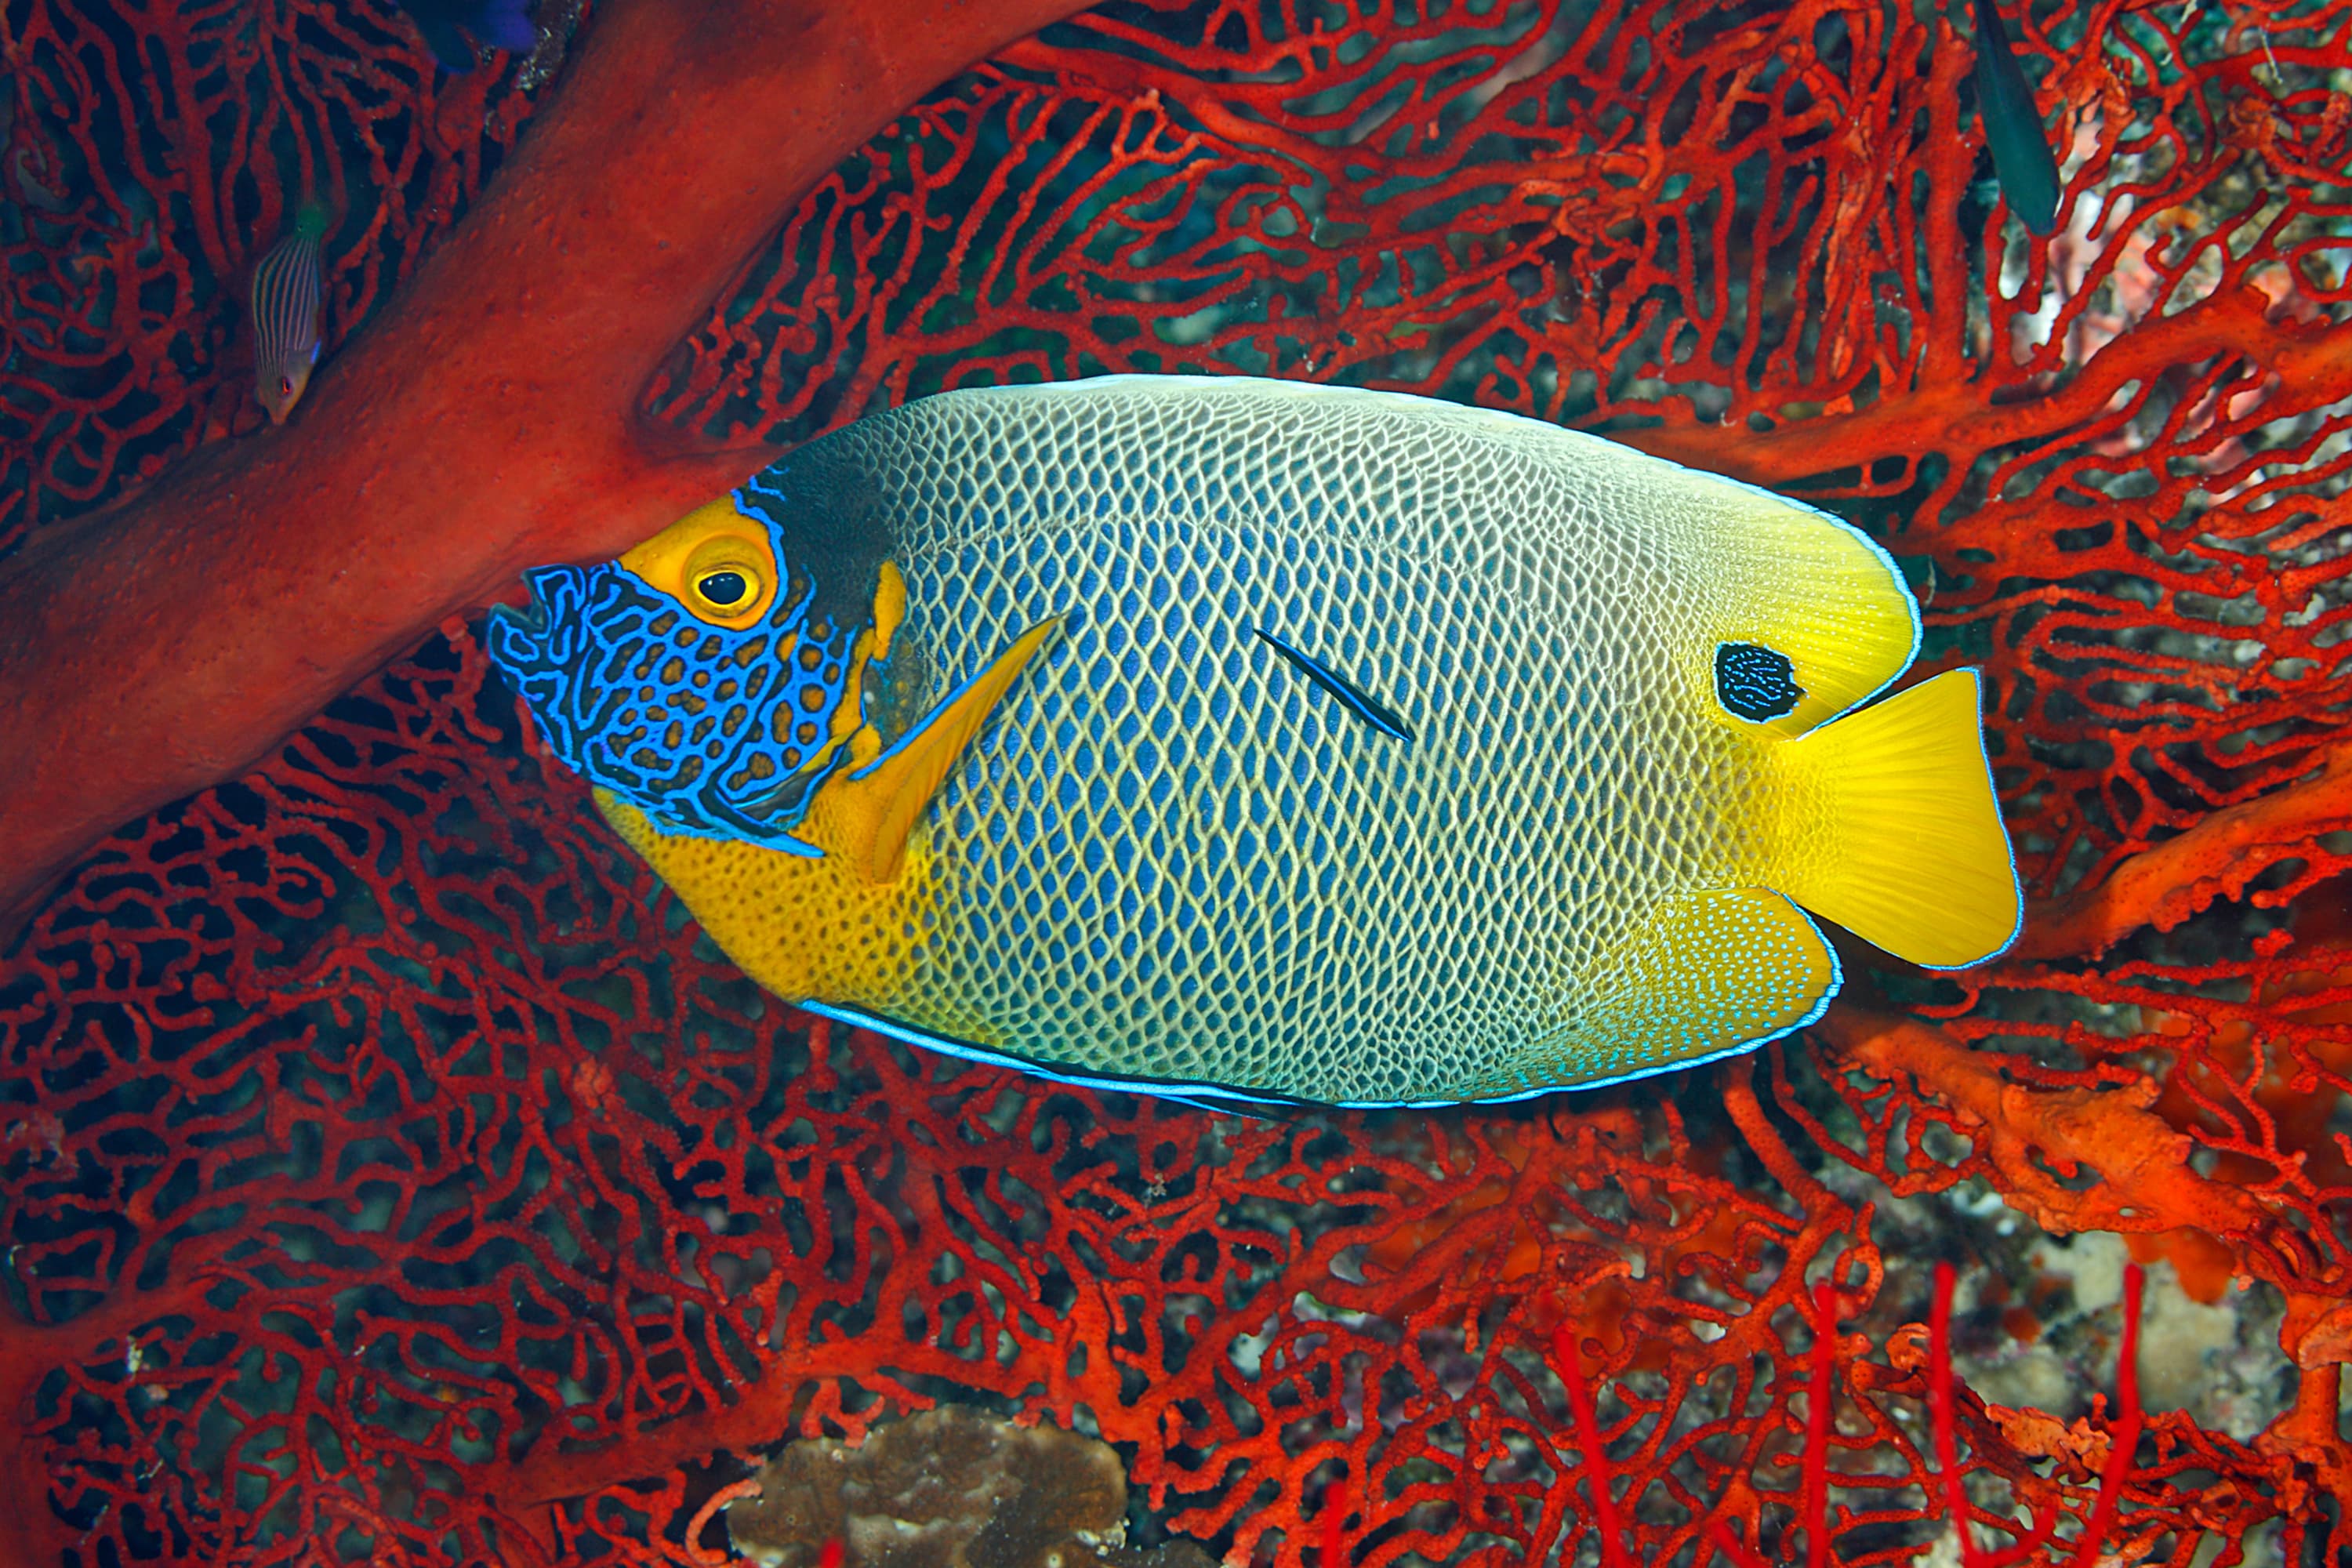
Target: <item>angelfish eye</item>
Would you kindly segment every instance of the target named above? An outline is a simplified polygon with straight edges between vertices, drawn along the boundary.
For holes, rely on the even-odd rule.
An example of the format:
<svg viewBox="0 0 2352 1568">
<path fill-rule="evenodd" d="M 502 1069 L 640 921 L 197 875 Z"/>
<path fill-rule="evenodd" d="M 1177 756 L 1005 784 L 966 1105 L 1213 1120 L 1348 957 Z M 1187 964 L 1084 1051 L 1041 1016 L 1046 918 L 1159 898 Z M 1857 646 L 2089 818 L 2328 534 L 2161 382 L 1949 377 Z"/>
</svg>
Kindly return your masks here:
<svg viewBox="0 0 2352 1568">
<path fill-rule="evenodd" d="M 744 519 L 730 499 L 722 498 L 688 514 L 663 532 L 620 557 L 617 565 L 654 590 L 672 597 L 684 610 L 707 624 L 738 631 L 748 629 L 769 609 L 780 585 L 780 562 L 765 527 Z"/>
<path fill-rule="evenodd" d="M 723 608 L 740 605 L 750 595 L 751 587 L 743 574 L 729 570 L 708 573 L 698 579 L 695 585 L 698 594 L 711 605 Z"/>
<path fill-rule="evenodd" d="M 767 598 L 771 581 L 770 569 L 737 538 L 722 537 L 705 541 L 686 561 L 677 595 L 696 616 L 720 625 L 739 625 L 744 617 L 756 614 Z"/>
</svg>

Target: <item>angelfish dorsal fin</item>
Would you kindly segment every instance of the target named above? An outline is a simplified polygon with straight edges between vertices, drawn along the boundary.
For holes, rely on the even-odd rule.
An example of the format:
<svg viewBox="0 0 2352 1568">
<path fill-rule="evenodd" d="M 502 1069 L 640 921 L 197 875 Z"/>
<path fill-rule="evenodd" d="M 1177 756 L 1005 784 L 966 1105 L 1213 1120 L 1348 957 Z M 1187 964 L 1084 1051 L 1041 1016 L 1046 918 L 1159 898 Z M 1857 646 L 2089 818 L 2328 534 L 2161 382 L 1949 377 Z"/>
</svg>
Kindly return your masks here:
<svg viewBox="0 0 2352 1568">
<path fill-rule="evenodd" d="M 845 856 L 873 881 L 888 882 L 897 877 L 912 827 L 975 734 L 1018 676 L 1061 624 L 1056 616 L 1030 627 L 987 667 L 949 694 L 896 743 L 860 769 L 825 784 L 813 801 L 804 835 L 820 842 L 827 853 Z"/>
</svg>

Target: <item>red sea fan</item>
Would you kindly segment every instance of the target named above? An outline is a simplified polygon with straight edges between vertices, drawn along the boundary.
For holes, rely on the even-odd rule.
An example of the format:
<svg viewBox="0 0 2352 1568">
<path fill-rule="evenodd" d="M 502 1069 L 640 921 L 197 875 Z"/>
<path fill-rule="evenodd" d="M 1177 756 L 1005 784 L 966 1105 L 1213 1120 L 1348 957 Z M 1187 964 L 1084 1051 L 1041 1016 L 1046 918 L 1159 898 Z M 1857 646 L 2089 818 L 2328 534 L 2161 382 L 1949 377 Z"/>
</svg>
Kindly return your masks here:
<svg viewBox="0 0 2352 1568">
<path fill-rule="evenodd" d="M 1989 1193 L 2049 1231 L 2120 1230 L 2199 1289 L 2278 1293 L 2280 1407 L 2239 1438 L 2173 1413 L 2068 1422 L 1957 1391 L 1951 1414 L 1979 1542 L 2065 1562 L 2086 1539 L 2125 1562 L 2335 1561 L 2352 1545 L 2339 1367 L 2352 1353 L 2344 1207 L 2352 1192 L 2352 764 L 2342 746 L 2352 365 L 2341 351 L 2352 105 L 2330 77 L 2352 47 L 2342 5 L 2100 4 L 2011 20 L 2069 153 L 2060 234 L 2033 241 L 1978 177 L 1965 37 L 1913 5 L 1576 4 L 1384 9 L 1260 3 L 1113 5 L 1012 48 L 929 97 L 817 186 L 648 394 L 651 415 L 706 443 L 800 437 L 882 403 L 971 382 L 1166 368 L 1314 376 L 1514 406 L 1832 504 L 1886 538 L 1931 604 L 1927 662 L 1987 668 L 1997 774 L 2036 901 L 2023 946 L 1992 969 L 1937 979 L 1849 953 L 1853 997 L 1801 1040 L 1671 1081 L 1489 1111 L 1247 1123 L 967 1068 L 811 1023 L 745 983 L 604 829 L 455 625 L 338 703 L 250 774 L 139 821 L 98 847 L 32 920 L 0 980 L 0 1139 L 10 1431 L 0 1551 L 17 1563 L 709 1560 L 708 1505 L 773 1443 L 950 1399 L 1097 1430 L 1126 1454 L 1149 1525 L 1301 1568 L 1339 1510 L 1349 1563 L 1709 1562 L 1727 1539 L 1771 1561 L 1902 1563 L 1948 1536 L 1922 1237 L 2007 1259 Z M 322 5 L 123 10 L 47 0 L 9 12 L 7 450 L 12 537 L 31 536 L 226 428 L 245 396 L 231 276 L 304 191 L 341 192 L 330 334 L 401 306 L 393 291 L 535 102 L 512 74 L 436 79 L 392 13 Z M 234 193 L 238 229 L 185 194 L 195 169 Z"/>
<path fill-rule="evenodd" d="M 530 116 L 536 86 L 562 56 L 570 5 L 548 5 L 551 33 L 541 55 L 513 73 L 437 74 L 394 12 L 300 0 L 259 6 L 239 0 L 131 5 L 17 6 L 0 25 L 8 70 L 0 119 L 6 163 L 0 170 L 0 238 L 9 258 L 5 361 L 0 363 L 0 556 L 40 524 L 84 511 L 234 426 L 255 424 L 246 298 L 251 266 L 292 226 L 299 205 L 315 201 L 334 225 L 328 247 L 330 346 L 361 323 L 467 207 Z"/>
</svg>

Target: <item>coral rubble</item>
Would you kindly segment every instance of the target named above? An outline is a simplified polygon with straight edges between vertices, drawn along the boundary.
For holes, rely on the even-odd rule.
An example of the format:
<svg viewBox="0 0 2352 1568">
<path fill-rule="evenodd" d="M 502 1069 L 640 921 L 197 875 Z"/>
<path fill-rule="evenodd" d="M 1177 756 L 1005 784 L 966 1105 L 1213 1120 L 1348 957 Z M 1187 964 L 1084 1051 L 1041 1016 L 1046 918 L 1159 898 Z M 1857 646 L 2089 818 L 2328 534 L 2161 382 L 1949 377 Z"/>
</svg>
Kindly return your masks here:
<svg viewBox="0 0 2352 1568">
<path fill-rule="evenodd" d="M 1047 1426 L 1020 1426 L 958 1405 L 874 1426 L 859 1447 L 823 1437 L 788 1444 L 757 1474 L 757 1491 L 727 1506 L 723 1516 L 735 1550 L 763 1568 L 816 1568 L 824 1542 L 841 1542 L 845 1568 L 1212 1568 L 1205 1553 L 1186 1541 L 1150 1551 L 1126 1549 L 1127 1485 L 1118 1455 L 1101 1441 Z"/>
</svg>

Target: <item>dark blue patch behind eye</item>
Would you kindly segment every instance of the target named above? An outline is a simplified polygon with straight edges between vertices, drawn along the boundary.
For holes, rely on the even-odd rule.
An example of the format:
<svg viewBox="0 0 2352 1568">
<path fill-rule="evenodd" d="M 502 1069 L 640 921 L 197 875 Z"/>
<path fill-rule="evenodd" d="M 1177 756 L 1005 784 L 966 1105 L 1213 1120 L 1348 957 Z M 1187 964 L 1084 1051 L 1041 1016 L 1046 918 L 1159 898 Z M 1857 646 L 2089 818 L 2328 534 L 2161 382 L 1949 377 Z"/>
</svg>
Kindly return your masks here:
<svg viewBox="0 0 2352 1568">
<path fill-rule="evenodd" d="M 1793 679 L 1793 665 L 1786 656 L 1771 648 L 1752 643 L 1727 643 L 1718 645 L 1716 658 L 1716 679 L 1718 700 L 1727 710 L 1746 721 L 1762 722 L 1786 716 L 1794 710 L 1805 693 Z"/>
</svg>

